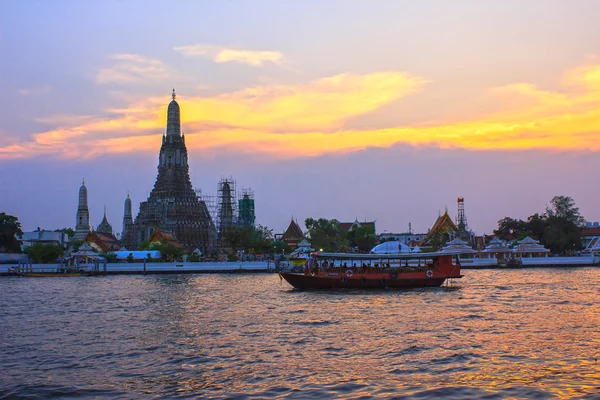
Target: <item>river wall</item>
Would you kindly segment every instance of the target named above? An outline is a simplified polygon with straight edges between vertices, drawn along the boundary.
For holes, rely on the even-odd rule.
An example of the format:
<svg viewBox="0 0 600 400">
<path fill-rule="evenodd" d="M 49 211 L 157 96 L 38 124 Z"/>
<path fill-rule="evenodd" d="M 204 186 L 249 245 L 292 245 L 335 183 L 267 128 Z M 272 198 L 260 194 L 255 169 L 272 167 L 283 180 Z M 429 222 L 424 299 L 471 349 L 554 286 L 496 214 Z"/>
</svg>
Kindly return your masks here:
<svg viewBox="0 0 600 400">
<path fill-rule="evenodd" d="M 146 273 L 151 274 L 190 273 L 215 273 L 238 272 L 268 272 L 276 270 L 274 261 L 256 261 L 254 262 L 159 262 L 145 263 L 141 262 L 127 263 L 106 263 L 106 270 L 107 274 L 139 274 Z M 45 272 L 54 272 L 62 266 L 59 264 L 31 264 L 30 266 L 34 271 Z M 0 274 L 7 274 L 9 268 L 18 266 L 18 265 L 6 264 L 0 266 Z M 96 268 L 103 272 L 105 267 L 104 263 L 100 263 Z M 90 269 L 94 269 L 96 266 L 92 263 L 86 265 Z M 81 264 L 84 268 L 86 264 Z"/>
</svg>

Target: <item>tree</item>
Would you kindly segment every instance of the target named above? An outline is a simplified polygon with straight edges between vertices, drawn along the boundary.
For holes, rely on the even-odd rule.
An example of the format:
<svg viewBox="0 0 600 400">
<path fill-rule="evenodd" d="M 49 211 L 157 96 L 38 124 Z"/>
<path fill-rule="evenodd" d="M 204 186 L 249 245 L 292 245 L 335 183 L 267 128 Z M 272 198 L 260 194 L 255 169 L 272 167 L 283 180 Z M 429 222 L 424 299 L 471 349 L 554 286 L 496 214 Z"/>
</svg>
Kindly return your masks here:
<svg viewBox="0 0 600 400">
<path fill-rule="evenodd" d="M 0 215 L 0 252 L 17 253 L 21 253 L 21 241 L 17 239 L 17 236 L 21 237 L 23 233 L 21 229 L 21 225 L 17 217 L 2 212 Z"/>
<path fill-rule="evenodd" d="M 440 249 L 448 242 L 450 237 L 448 233 L 443 231 L 438 231 L 431 233 L 429 236 L 429 242 L 431 246 L 433 251 L 436 251 Z"/>
<path fill-rule="evenodd" d="M 36 263 L 41 263 L 43 264 L 51 262 L 56 262 L 58 258 L 63 257 L 64 251 L 60 246 L 55 244 L 51 244 L 35 243 L 25 249 L 25 253 Z"/>
<path fill-rule="evenodd" d="M 498 221 L 498 229 L 494 230 L 494 234 L 501 239 L 507 239 L 519 237 L 527 232 L 527 223 L 519 219 L 519 220 L 508 217 L 505 217 Z"/>
<path fill-rule="evenodd" d="M 544 241 L 544 233 L 546 229 L 547 225 L 547 219 L 545 215 L 540 215 L 536 213 L 528 217 L 526 224 L 527 235 L 538 240 L 542 242 Z"/>
<path fill-rule="evenodd" d="M 183 256 L 184 250 L 181 248 L 168 243 L 165 241 L 161 242 L 155 242 L 150 244 L 149 249 L 152 250 L 156 250 L 160 251 L 162 259 L 166 261 L 175 261 L 179 259 Z"/>
<path fill-rule="evenodd" d="M 377 243 L 377 236 L 369 229 L 363 226 L 360 226 L 348 231 L 346 236 L 348 241 L 351 248 L 357 248 L 362 252 L 369 252 Z"/>
<path fill-rule="evenodd" d="M 71 238 L 75 235 L 75 231 L 71 228 L 64 228 L 60 229 L 56 229 L 55 232 L 61 232 L 67 234 L 69 238 Z"/>
<path fill-rule="evenodd" d="M 307 218 L 305 221 L 305 226 L 307 227 L 312 246 L 316 249 L 322 249 L 325 251 L 333 251 L 331 252 L 346 251 L 348 248 L 348 243 L 344 234 L 341 230 L 339 222 L 335 219 L 329 220 L 322 218 L 316 220 L 312 218 Z"/>
<path fill-rule="evenodd" d="M 264 226 L 259 225 L 252 230 L 251 240 L 248 247 L 254 249 L 255 252 L 263 254 L 271 251 L 273 244 L 273 234 L 272 230 Z"/>
<path fill-rule="evenodd" d="M 549 218 L 555 217 L 581 228 L 585 226 L 585 219 L 579 214 L 579 208 L 575 206 L 575 200 L 568 196 L 555 196 L 551 201 L 551 205 L 546 207 L 546 213 Z"/>
<path fill-rule="evenodd" d="M 281 240 L 278 240 L 273 242 L 273 251 L 270 250 L 266 253 L 271 253 L 274 251 L 277 254 L 290 254 L 293 250 L 286 242 Z"/>
<path fill-rule="evenodd" d="M 554 253 L 562 254 L 581 249 L 581 229 L 585 224 L 585 219 L 579 214 L 579 210 L 572 198 L 567 196 L 555 196 L 552 200 L 550 205 L 546 209 L 546 227 L 544 231 L 543 243 Z"/>
</svg>

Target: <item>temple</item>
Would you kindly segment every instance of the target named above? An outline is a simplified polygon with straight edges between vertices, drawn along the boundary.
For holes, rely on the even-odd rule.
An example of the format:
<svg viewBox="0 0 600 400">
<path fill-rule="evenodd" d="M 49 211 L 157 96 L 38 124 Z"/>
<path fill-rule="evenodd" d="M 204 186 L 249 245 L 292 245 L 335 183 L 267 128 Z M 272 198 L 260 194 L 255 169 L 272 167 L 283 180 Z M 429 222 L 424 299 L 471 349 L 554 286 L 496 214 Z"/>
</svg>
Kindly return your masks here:
<svg viewBox="0 0 600 400">
<path fill-rule="evenodd" d="M 438 217 L 430 230 L 430 233 L 434 233 L 439 232 L 450 235 L 454 235 L 454 233 L 459 229 L 449 215 L 446 207 L 444 214 Z"/>
<path fill-rule="evenodd" d="M 124 209 L 123 226 L 121 236 L 122 240 L 126 243 L 130 231 L 132 230 L 133 225 L 132 208 L 132 204 L 129 193 L 128 194 L 126 200 L 125 198 Z"/>
<path fill-rule="evenodd" d="M 185 136 L 181 132 L 180 109 L 173 89 L 172 100 L 168 106 L 166 132 L 162 137 L 162 144 L 159 155 L 158 174 L 154 187 L 146 201 L 140 203 L 140 209 L 133 226 L 133 232 L 127 247 L 139 248 L 141 244 L 149 239 L 157 228 L 166 233 L 170 233 L 187 249 L 199 248 L 205 253 L 211 251 L 216 237 L 215 227 L 206 204 L 197 195 L 190 180 L 187 149 L 185 143 Z"/>
<path fill-rule="evenodd" d="M 292 216 L 291 222 L 285 232 L 281 235 L 277 235 L 276 239 L 284 241 L 289 246 L 293 248 L 297 246 L 299 242 L 303 240 L 304 234 L 302 230 L 296 221 L 295 222 Z"/>
<path fill-rule="evenodd" d="M 112 225 L 108 222 L 106 214 L 106 207 L 105 205 L 104 211 L 104 215 L 102 220 L 100 224 L 97 226 L 96 231 L 97 232 L 111 234 L 111 236 L 113 232 L 112 228 Z"/>
<path fill-rule="evenodd" d="M 76 225 L 75 234 L 73 238 L 74 241 L 83 241 L 86 237 L 89 231 L 90 231 L 89 218 L 88 199 L 87 190 L 84 179 L 81 186 L 79 190 L 79 197 L 78 208 L 76 218 Z"/>
</svg>

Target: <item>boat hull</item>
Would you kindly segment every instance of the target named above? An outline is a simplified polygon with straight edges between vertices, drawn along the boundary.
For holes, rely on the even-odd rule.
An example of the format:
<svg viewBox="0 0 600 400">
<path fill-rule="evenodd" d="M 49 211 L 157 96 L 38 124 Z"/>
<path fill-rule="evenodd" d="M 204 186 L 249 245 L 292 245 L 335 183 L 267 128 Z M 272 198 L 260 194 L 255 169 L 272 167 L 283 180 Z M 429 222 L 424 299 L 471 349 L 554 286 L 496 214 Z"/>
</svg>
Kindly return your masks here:
<svg viewBox="0 0 600 400">
<path fill-rule="evenodd" d="M 282 278 L 286 280 L 290 285 L 297 289 L 305 290 L 310 289 L 395 289 L 408 288 L 431 287 L 440 287 L 448 277 L 401 277 L 392 278 L 383 275 L 379 276 L 359 276 L 355 275 L 351 277 L 343 276 L 321 276 L 307 275 L 288 273 L 281 273 Z M 460 275 L 451 278 L 460 278 Z"/>
</svg>

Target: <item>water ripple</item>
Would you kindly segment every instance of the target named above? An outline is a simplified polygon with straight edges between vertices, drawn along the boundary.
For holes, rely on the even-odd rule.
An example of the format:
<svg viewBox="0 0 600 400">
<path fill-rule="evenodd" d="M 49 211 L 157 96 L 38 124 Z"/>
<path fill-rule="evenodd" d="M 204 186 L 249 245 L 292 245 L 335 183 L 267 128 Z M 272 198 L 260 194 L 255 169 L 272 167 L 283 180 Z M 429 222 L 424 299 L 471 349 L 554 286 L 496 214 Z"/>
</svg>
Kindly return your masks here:
<svg viewBox="0 0 600 400">
<path fill-rule="evenodd" d="M 0 278 L 0 398 L 135 398 L 139 397 L 186 398 L 420 398 L 492 398 L 597 398 L 600 393 L 600 307 L 598 303 L 600 268 L 571 270 L 465 271 L 465 278 L 455 287 L 396 291 L 362 291 L 296 292 L 274 275 L 116 276 L 93 278 L 38 279 Z"/>
</svg>

